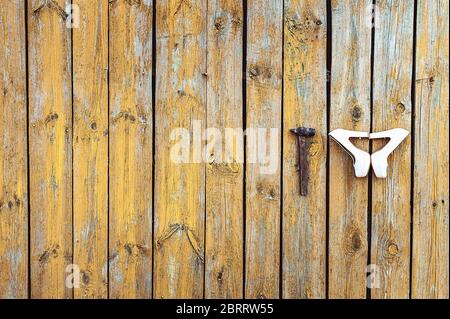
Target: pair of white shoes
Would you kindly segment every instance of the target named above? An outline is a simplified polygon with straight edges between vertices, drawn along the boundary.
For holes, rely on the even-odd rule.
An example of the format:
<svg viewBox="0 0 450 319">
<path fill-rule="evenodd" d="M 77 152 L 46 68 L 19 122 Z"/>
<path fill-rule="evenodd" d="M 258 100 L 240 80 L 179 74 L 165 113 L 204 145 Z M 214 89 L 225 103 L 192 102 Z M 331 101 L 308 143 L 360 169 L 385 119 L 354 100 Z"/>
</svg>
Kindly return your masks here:
<svg viewBox="0 0 450 319">
<path fill-rule="evenodd" d="M 386 178 L 388 165 L 387 158 L 395 149 L 407 136 L 409 133 L 407 130 L 398 128 L 393 129 L 381 132 L 371 133 L 359 131 L 352 131 L 341 129 L 336 129 L 329 133 L 330 137 L 338 143 L 352 158 L 356 177 L 366 177 L 372 164 L 375 175 L 379 178 Z M 388 138 L 391 140 L 382 149 L 372 154 L 370 154 L 356 147 L 350 142 L 350 138 L 367 138 L 371 139 Z"/>
</svg>

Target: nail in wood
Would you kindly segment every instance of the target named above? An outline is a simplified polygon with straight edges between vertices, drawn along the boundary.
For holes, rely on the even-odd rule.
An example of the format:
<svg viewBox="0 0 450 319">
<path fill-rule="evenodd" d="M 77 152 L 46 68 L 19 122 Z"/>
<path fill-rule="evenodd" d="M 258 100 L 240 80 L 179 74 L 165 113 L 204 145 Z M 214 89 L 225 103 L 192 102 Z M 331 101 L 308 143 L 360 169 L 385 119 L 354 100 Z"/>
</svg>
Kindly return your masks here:
<svg viewBox="0 0 450 319">
<path fill-rule="evenodd" d="M 309 169 L 308 154 L 308 143 L 305 138 L 311 137 L 315 135 L 315 128 L 299 127 L 289 130 L 297 136 L 298 150 L 298 158 L 299 178 L 300 192 L 301 196 L 306 196 L 308 192 Z"/>
</svg>

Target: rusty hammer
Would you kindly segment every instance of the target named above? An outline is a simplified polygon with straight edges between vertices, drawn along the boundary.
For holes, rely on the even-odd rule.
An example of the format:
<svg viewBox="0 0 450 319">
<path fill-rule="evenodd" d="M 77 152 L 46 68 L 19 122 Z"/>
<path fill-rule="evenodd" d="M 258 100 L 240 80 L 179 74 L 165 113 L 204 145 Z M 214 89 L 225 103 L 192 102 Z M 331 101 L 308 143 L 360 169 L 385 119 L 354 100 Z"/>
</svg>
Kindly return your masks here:
<svg viewBox="0 0 450 319">
<path fill-rule="evenodd" d="M 309 166 L 308 159 L 308 144 L 305 138 L 313 137 L 315 134 L 315 128 L 300 127 L 289 130 L 297 136 L 298 148 L 298 158 L 299 178 L 300 192 L 301 196 L 306 196 L 308 192 Z"/>
</svg>

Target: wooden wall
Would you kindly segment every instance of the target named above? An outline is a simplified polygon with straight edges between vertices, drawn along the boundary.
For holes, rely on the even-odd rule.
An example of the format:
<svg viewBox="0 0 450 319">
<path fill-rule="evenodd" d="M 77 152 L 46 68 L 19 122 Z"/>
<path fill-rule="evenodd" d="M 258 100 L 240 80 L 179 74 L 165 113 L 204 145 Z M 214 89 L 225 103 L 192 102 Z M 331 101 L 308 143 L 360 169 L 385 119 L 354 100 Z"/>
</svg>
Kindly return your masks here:
<svg viewBox="0 0 450 319">
<path fill-rule="evenodd" d="M 449 298 L 449 0 L 437 0 L 349 0 L 0 0 L 0 298 Z M 172 131 L 179 127 L 188 128 L 194 141 L 204 128 L 277 128 L 275 153 L 280 158 L 272 174 L 261 174 L 261 166 L 248 159 L 253 146 L 248 135 L 237 142 L 230 163 L 221 163 L 211 151 L 206 158 L 194 153 L 194 164 L 177 164 L 171 159 Z M 411 133 L 389 158 L 388 179 L 354 177 L 351 158 L 335 143 L 326 134 L 336 128 L 374 132 L 400 127 Z M 296 140 L 290 129 L 299 126 L 315 127 L 316 135 L 309 140 L 310 174 L 308 197 L 299 196 Z M 383 147 L 383 142 L 359 140 L 356 146 L 371 152 Z M 79 24 L 70 29 L 67 5 L 80 9 Z"/>
</svg>

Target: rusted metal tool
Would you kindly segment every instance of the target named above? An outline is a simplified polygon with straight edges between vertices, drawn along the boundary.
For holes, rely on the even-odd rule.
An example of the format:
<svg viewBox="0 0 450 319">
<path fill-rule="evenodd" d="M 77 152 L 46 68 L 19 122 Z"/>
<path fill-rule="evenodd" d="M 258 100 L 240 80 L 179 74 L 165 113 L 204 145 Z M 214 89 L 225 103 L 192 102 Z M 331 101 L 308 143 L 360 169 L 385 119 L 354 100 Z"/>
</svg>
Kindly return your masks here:
<svg viewBox="0 0 450 319">
<path fill-rule="evenodd" d="M 308 148 L 309 145 L 306 139 L 315 135 L 315 128 L 300 127 L 289 130 L 297 136 L 298 148 L 298 166 L 299 174 L 300 196 L 306 196 L 308 192 L 309 169 L 308 154 L 309 151 Z"/>
</svg>

